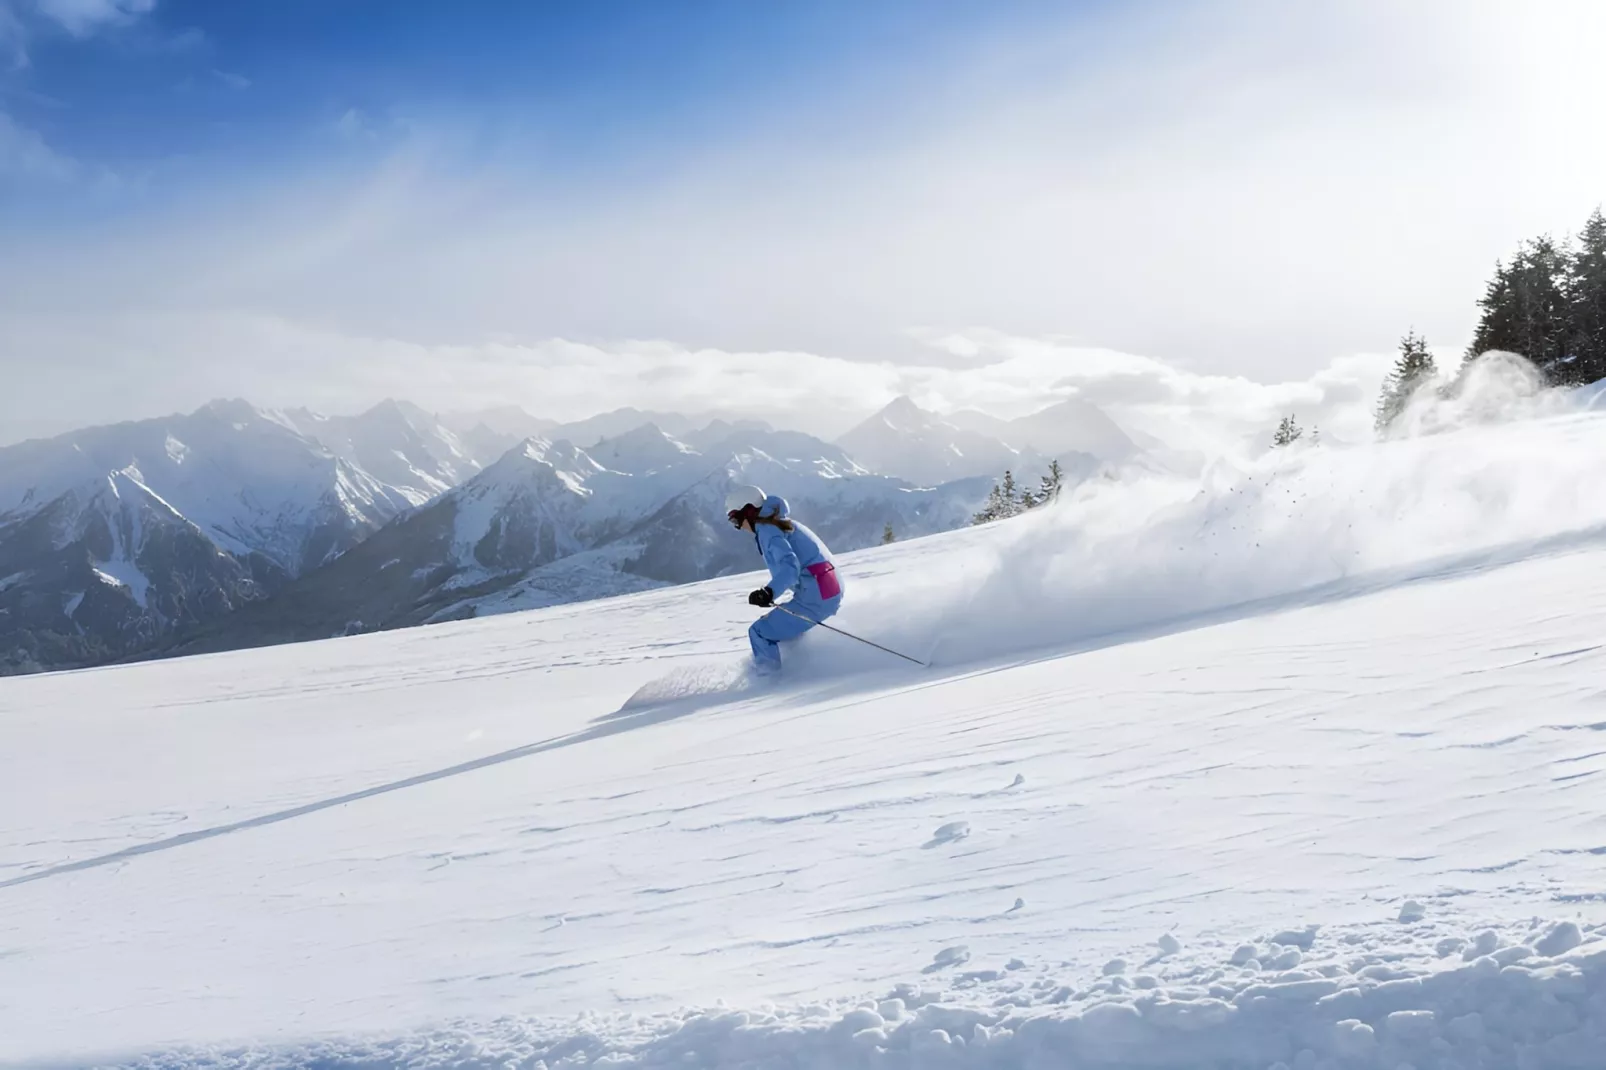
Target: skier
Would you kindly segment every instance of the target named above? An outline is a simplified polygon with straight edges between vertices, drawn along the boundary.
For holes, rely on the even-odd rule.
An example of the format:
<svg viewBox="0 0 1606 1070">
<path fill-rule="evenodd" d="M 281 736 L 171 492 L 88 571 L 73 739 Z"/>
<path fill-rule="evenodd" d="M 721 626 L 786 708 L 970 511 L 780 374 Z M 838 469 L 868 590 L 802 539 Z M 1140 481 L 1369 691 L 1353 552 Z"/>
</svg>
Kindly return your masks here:
<svg viewBox="0 0 1606 1070">
<path fill-rule="evenodd" d="M 769 495 L 756 486 L 736 486 L 727 494 L 727 517 L 737 529 L 753 533 L 759 550 L 771 574 L 771 583 L 750 593 L 748 604 L 772 610 L 751 625 L 749 634 L 756 670 L 763 675 L 778 673 L 781 667 L 779 643 L 799 637 L 816 623 L 832 616 L 840 606 L 843 591 L 828 549 L 818 537 L 804 525 L 790 519 L 789 506 L 781 496 Z M 777 596 L 790 590 L 792 596 L 785 609 L 775 608 Z"/>
</svg>

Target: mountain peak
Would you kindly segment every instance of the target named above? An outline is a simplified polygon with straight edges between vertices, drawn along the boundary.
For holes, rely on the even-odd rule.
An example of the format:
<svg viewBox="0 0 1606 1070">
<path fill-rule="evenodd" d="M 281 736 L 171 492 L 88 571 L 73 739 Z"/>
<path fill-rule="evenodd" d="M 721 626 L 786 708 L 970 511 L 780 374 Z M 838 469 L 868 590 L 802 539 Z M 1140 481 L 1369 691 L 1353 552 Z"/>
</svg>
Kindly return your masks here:
<svg viewBox="0 0 1606 1070">
<path fill-rule="evenodd" d="M 625 407 L 558 426 L 551 431 L 553 437 L 563 436 L 587 449 L 604 440 L 618 437 L 649 423 L 655 425 L 662 433 L 674 435 L 687 433 L 693 425 L 689 418 L 679 413 L 641 410 L 633 407 Z"/>
<path fill-rule="evenodd" d="M 218 398 L 207 402 L 197 410 L 196 415 L 206 414 L 219 419 L 238 422 L 257 418 L 261 413 L 252 404 L 240 398 Z"/>
<path fill-rule="evenodd" d="M 997 438 L 965 430 L 917 405 L 908 396 L 900 396 L 836 441 L 855 462 L 881 474 L 895 476 L 924 487 L 933 487 L 958 479 L 997 475 L 1008 469 L 1018 468 L 1023 461 L 1020 452 Z"/>
<path fill-rule="evenodd" d="M 870 422 L 880 423 L 897 431 L 910 431 L 922 429 L 940 420 L 934 414 L 922 408 L 907 395 L 900 395 L 890 402 L 871 418 Z"/>
<path fill-rule="evenodd" d="M 610 469 L 640 475 L 649 475 L 673 466 L 690 456 L 696 456 L 698 452 L 695 448 L 667 433 L 654 422 L 648 422 L 616 436 L 603 439 L 586 451 L 592 459 Z"/>
<path fill-rule="evenodd" d="M 655 440 L 668 437 L 656 422 L 649 421 L 603 441 L 613 441 Z"/>
<path fill-rule="evenodd" d="M 518 478 L 518 473 L 527 472 L 536 467 L 556 469 L 565 465 L 581 470 L 592 470 L 599 467 L 587 452 L 565 439 L 552 440 L 539 436 L 530 436 L 520 442 L 462 486 L 477 482 L 491 482 L 509 477 Z"/>
<path fill-rule="evenodd" d="M 881 409 L 880 415 L 890 418 L 901 418 L 920 417 L 930 415 L 919 406 L 907 395 L 899 395 Z"/>
<path fill-rule="evenodd" d="M 550 441 L 538 436 L 530 436 L 521 441 L 485 470 L 504 465 L 516 466 L 525 461 L 545 462 L 548 451 L 553 445 Z"/>
<path fill-rule="evenodd" d="M 386 398 L 361 414 L 364 418 L 404 422 L 410 424 L 421 421 L 426 424 L 433 422 L 433 418 L 421 408 L 409 402 L 393 398 Z"/>
<path fill-rule="evenodd" d="M 1108 461 L 1124 460 L 1142 451 L 1118 424 L 1094 404 L 1082 398 L 1073 396 L 1057 402 L 1031 415 L 1012 421 L 1009 426 L 1010 437 L 1047 455 L 1058 455 L 1068 452 L 1083 452 Z"/>
</svg>

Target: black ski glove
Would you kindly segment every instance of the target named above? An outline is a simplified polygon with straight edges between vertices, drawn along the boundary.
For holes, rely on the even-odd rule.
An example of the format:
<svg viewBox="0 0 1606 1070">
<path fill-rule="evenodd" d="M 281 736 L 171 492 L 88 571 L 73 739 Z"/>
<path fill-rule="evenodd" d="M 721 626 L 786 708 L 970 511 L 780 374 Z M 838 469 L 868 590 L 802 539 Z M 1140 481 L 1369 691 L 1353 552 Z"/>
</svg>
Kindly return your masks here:
<svg viewBox="0 0 1606 1070">
<path fill-rule="evenodd" d="M 752 592 L 748 597 L 749 605 L 765 608 L 774 606 L 774 594 L 770 587 L 766 586 Z"/>
</svg>

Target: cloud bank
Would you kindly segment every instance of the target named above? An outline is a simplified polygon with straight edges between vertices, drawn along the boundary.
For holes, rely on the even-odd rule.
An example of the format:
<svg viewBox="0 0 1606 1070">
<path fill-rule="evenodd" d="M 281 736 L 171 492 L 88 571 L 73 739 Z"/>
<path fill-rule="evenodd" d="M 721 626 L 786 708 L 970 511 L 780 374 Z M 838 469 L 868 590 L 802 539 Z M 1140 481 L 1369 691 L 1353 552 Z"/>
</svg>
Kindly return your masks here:
<svg viewBox="0 0 1606 1070">
<path fill-rule="evenodd" d="M 38 420 L 19 396 L 0 397 L 0 426 L 15 429 L 6 440 L 61 431 L 79 425 L 189 408 L 217 396 L 243 396 L 260 404 L 344 411 L 394 395 L 440 410 L 519 404 L 537 415 L 571 420 L 621 406 L 689 412 L 739 412 L 831 437 L 903 393 L 940 413 L 974 408 L 1007 418 L 1027 414 L 1071 396 L 1091 400 L 1123 424 L 1182 448 L 1212 453 L 1241 449 L 1289 412 L 1339 439 L 1370 435 L 1370 407 L 1391 359 L 1387 354 L 1342 358 L 1304 379 L 1273 383 L 1192 371 L 1152 358 L 1075 345 L 1063 339 L 1019 337 L 983 329 L 929 337 L 915 355 L 893 360 L 856 360 L 802 351 L 750 351 L 690 347 L 662 340 L 589 343 L 563 339 L 427 344 L 390 338 L 351 335 L 262 315 L 234 313 L 201 316 L 135 313 L 89 324 L 0 322 L 0 348 L 7 352 L 92 351 L 117 374 L 86 380 L 71 366 L 40 362 L 32 386 L 73 400 L 72 412 Z"/>
</svg>

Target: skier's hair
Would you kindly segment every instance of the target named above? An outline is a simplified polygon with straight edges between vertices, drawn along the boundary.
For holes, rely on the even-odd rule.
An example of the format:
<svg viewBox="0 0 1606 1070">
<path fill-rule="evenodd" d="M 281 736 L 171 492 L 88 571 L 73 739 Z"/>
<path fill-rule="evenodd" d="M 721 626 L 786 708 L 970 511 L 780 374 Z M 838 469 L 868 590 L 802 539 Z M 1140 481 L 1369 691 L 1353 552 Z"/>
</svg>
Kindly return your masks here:
<svg viewBox="0 0 1606 1070">
<path fill-rule="evenodd" d="M 788 534 L 794 530 L 793 522 L 776 515 L 763 515 L 761 506 L 755 503 L 750 503 L 739 509 L 733 509 L 728 514 L 729 519 L 739 527 L 744 522 L 753 524 L 756 533 L 756 525 L 767 524 L 775 527 Z"/>
</svg>

